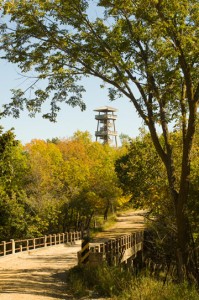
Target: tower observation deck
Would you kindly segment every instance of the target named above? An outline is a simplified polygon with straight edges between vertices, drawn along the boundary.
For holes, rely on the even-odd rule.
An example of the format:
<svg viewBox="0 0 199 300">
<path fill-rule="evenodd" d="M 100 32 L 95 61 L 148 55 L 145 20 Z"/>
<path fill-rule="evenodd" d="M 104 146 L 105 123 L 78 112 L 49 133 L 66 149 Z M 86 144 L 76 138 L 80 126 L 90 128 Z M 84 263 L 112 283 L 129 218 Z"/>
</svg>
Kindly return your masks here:
<svg viewBox="0 0 199 300">
<path fill-rule="evenodd" d="M 95 115 L 95 119 L 97 120 L 97 131 L 95 132 L 96 140 L 97 142 L 98 138 L 102 140 L 104 144 L 111 144 L 115 143 L 116 148 L 117 146 L 117 133 L 115 127 L 115 122 L 117 118 L 117 115 L 113 114 L 117 111 L 117 109 L 107 106 L 106 106 L 93 110 L 99 113 L 98 115 Z"/>
</svg>

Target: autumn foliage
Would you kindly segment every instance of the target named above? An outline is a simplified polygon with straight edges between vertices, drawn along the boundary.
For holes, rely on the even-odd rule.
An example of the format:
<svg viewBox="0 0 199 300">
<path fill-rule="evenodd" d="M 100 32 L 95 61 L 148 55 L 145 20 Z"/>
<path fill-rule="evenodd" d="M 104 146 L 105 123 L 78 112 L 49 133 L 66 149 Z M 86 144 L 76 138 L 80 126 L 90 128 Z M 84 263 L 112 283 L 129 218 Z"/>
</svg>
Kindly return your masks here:
<svg viewBox="0 0 199 300">
<path fill-rule="evenodd" d="M 78 230 L 84 230 L 93 226 L 95 215 L 107 216 L 109 212 L 117 208 L 123 202 L 122 197 L 122 191 L 118 184 L 118 180 L 115 172 L 114 165 L 115 160 L 118 156 L 120 151 L 110 147 L 96 142 L 92 142 L 91 137 L 88 132 L 76 132 L 73 137 L 67 139 L 47 141 L 41 140 L 33 140 L 24 146 L 17 142 L 12 131 L 1 134 L 1 162 L 0 166 L 1 170 L 0 184 L 1 200 L 0 239 L 18 238 L 34 236 L 50 233 L 60 232 L 64 232 L 71 229 Z"/>
</svg>

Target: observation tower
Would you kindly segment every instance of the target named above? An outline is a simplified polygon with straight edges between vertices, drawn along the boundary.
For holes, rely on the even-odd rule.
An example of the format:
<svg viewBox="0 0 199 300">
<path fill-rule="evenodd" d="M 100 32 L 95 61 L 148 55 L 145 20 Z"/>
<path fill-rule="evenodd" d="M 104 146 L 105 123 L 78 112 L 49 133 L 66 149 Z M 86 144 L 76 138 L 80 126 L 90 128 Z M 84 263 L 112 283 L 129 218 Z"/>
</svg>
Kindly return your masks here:
<svg viewBox="0 0 199 300">
<path fill-rule="evenodd" d="M 117 111 L 117 109 L 107 106 L 106 106 L 95 109 L 94 111 L 98 112 L 98 115 L 95 115 L 95 119 L 97 120 L 97 131 L 95 132 L 96 140 L 97 142 L 98 138 L 103 141 L 103 144 L 111 144 L 115 145 L 116 148 L 117 146 L 117 133 L 115 127 L 115 122 L 117 118 L 117 115 L 113 114 Z"/>
</svg>

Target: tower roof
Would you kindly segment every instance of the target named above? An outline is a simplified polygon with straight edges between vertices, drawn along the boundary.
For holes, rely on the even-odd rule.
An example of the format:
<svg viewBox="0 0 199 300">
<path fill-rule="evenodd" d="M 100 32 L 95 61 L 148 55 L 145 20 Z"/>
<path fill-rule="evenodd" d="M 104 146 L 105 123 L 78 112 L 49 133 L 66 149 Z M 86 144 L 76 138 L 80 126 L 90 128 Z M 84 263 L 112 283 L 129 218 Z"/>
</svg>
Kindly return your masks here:
<svg viewBox="0 0 199 300">
<path fill-rule="evenodd" d="M 105 106 L 98 108 L 93 111 L 102 112 L 114 112 L 118 111 L 118 110 L 112 107 L 108 106 Z"/>
</svg>

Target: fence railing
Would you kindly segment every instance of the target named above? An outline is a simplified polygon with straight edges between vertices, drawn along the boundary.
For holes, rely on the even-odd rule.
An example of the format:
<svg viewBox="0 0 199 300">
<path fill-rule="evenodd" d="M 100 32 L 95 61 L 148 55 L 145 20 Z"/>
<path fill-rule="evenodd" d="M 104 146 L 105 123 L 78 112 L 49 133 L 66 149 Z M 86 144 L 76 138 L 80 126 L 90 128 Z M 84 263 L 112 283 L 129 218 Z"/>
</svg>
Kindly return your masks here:
<svg viewBox="0 0 199 300">
<path fill-rule="evenodd" d="M 0 242 L 0 256 L 5 256 L 10 254 L 14 254 L 20 252 L 27 251 L 39 248 L 51 246 L 61 244 L 72 242 L 83 239 L 82 238 L 82 233 L 80 232 L 67 232 L 65 233 L 61 233 L 57 234 L 47 235 L 40 237 L 21 240 L 16 240 L 12 239 L 8 242 L 4 241 Z"/>
<path fill-rule="evenodd" d="M 118 238 L 112 239 L 104 243 L 96 244 L 94 244 L 90 243 L 89 248 L 89 261 L 95 262 L 95 260 L 99 262 L 105 259 L 110 266 L 112 264 L 117 265 L 127 260 L 132 257 L 136 257 L 138 252 L 142 251 L 143 247 L 144 236 L 144 232 L 143 231 L 139 231 L 131 234 L 122 236 Z M 79 255 L 80 257 L 81 255 L 81 250 Z M 79 261 L 83 262 L 82 259 Z M 99 253 L 99 255 L 96 254 Z M 91 254 L 93 253 L 94 255 Z"/>
</svg>

